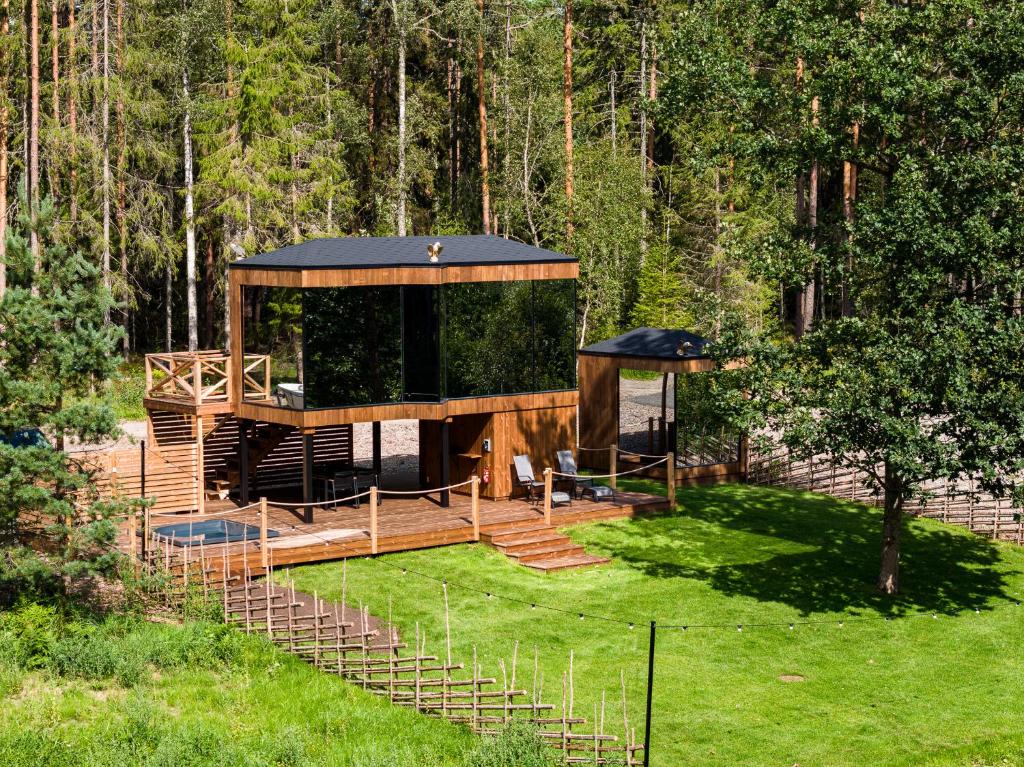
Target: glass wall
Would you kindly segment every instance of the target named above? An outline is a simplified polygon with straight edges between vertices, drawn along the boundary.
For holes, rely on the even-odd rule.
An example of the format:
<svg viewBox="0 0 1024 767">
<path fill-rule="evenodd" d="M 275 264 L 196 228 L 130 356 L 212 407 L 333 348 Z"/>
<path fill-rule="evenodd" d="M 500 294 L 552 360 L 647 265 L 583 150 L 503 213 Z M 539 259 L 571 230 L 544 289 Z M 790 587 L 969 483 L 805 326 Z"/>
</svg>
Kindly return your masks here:
<svg viewBox="0 0 1024 767">
<path fill-rule="evenodd" d="M 310 289 L 304 290 L 305 372 L 306 408 L 318 408 L 399 402 L 402 394 L 402 349 L 401 288 L 397 286 Z"/>
<path fill-rule="evenodd" d="M 443 286 L 389 286 L 298 289 L 244 288 L 243 344 L 246 352 L 270 354 L 273 360 L 271 398 L 278 406 L 309 409 L 409 402 L 436 402 L 442 399 L 569 389 L 575 388 L 575 280 L 451 283 Z"/>
<path fill-rule="evenodd" d="M 243 363 L 244 379 L 243 390 L 247 399 L 268 400 L 284 407 L 303 408 L 302 382 L 303 364 L 302 291 L 297 289 L 244 286 L 243 291 L 243 348 L 246 356 Z"/>
<path fill-rule="evenodd" d="M 575 387 L 575 280 L 570 280 L 463 283 L 445 285 L 446 395 L 451 398 L 569 389 Z"/>
</svg>

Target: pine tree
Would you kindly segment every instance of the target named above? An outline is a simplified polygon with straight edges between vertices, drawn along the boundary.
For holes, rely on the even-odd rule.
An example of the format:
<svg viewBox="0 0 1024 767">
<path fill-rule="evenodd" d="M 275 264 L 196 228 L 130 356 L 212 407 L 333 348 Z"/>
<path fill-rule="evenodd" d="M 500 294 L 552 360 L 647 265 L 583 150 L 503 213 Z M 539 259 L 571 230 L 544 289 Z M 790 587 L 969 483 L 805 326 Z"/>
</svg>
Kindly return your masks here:
<svg viewBox="0 0 1024 767">
<path fill-rule="evenodd" d="M 25 534 L 48 539 L 46 565 L 54 577 L 53 586 L 62 592 L 75 576 L 110 570 L 117 563 L 115 518 L 127 511 L 123 504 L 99 501 L 90 488 L 90 468 L 61 448 L 67 438 L 93 442 L 113 437 L 119 431 L 112 409 L 92 393 L 116 372 L 117 347 L 122 331 L 104 321 L 114 305 L 99 268 L 76 252 L 69 252 L 53 240 L 53 203 L 45 198 L 31 214 L 19 218 L 20 229 L 10 232 L 8 254 L 11 284 L 0 302 L 0 326 L 6 329 L 0 351 L 0 433 L 9 435 L 26 428 L 40 428 L 57 446 L 17 447 L 0 442 L 0 536 L 17 541 Z M 28 229 L 34 224 L 40 249 L 39 270 L 35 270 Z"/>
</svg>

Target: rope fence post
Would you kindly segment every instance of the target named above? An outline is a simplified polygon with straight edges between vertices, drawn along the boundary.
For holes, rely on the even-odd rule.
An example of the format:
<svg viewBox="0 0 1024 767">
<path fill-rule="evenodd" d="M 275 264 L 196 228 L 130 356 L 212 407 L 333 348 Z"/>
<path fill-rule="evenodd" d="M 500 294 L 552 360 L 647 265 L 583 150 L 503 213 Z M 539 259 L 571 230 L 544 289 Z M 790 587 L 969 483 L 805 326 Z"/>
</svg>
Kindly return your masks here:
<svg viewBox="0 0 1024 767">
<path fill-rule="evenodd" d="M 151 523 L 150 517 L 151 513 L 150 507 L 146 506 L 143 510 L 142 538 L 141 543 L 141 557 L 144 563 L 147 558 L 150 537 Z"/>
<path fill-rule="evenodd" d="M 268 558 L 269 554 L 267 546 L 268 540 L 268 507 L 266 497 L 261 497 L 259 502 L 260 522 L 260 537 L 261 565 L 265 573 L 268 568 Z"/>
<path fill-rule="evenodd" d="M 133 568 L 137 567 L 137 532 L 138 520 L 136 511 L 133 509 L 129 512 L 128 519 L 129 554 L 132 560 Z"/>
<path fill-rule="evenodd" d="M 609 484 L 612 490 L 617 490 L 617 467 L 618 449 L 616 443 L 609 446 L 609 474 L 611 475 L 609 479 Z"/>
<path fill-rule="evenodd" d="M 552 476 L 552 470 L 549 466 L 543 470 L 544 482 L 544 524 L 550 526 L 551 522 L 552 504 L 551 496 L 553 483 Z"/>
<path fill-rule="evenodd" d="M 651 722 L 652 718 L 654 665 L 655 661 L 656 621 L 652 620 L 650 624 L 649 649 L 646 700 L 646 709 L 643 766 L 649 767 L 650 761 Z"/>
<path fill-rule="evenodd" d="M 370 531 L 371 553 L 374 555 L 378 553 L 378 490 L 376 486 L 371 486 L 369 493 L 370 523 Z"/>
<path fill-rule="evenodd" d="M 676 489 L 675 454 L 669 451 L 666 457 L 666 469 L 667 491 L 670 509 L 674 511 L 677 507 Z"/>
<path fill-rule="evenodd" d="M 477 543 L 480 539 L 480 505 L 479 490 L 480 480 L 478 476 L 474 474 L 471 478 L 471 509 L 473 528 L 473 540 Z"/>
</svg>

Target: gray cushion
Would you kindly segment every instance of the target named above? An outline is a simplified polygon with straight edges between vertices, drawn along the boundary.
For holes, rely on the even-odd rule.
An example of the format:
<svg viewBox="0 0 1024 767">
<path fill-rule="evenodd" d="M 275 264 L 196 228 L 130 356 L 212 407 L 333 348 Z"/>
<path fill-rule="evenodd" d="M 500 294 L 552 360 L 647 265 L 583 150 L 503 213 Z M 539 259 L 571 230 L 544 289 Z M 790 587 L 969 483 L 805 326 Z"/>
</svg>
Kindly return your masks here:
<svg viewBox="0 0 1024 767">
<path fill-rule="evenodd" d="M 614 497 L 614 491 L 609 487 L 601 485 L 596 485 L 583 488 L 583 494 L 590 494 L 595 501 L 601 499 L 609 499 Z"/>
<path fill-rule="evenodd" d="M 553 491 L 551 494 L 551 500 L 553 504 L 570 503 L 571 499 L 568 493 L 561 491 Z"/>
</svg>

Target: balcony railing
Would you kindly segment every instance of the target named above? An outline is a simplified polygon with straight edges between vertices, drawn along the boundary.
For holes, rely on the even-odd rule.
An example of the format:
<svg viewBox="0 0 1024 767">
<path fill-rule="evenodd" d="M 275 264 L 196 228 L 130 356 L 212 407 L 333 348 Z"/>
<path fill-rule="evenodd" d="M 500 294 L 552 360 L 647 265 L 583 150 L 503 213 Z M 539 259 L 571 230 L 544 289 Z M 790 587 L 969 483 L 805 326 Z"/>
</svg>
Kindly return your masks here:
<svg viewBox="0 0 1024 767">
<path fill-rule="evenodd" d="M 210 403 L 231 401 L 231 375 L 230 355 L 220 350 L 205 350 L 193 352 L 180 352 L 147 354 L 145 360 L 146 398 L 169 400 L 193 404 L 197 406 Z M 242 380 L 243 398 L 266 399 L 270 397 L 270 357 L 266 355 L 251 355 L 244 356 Z"/>
</svg>

